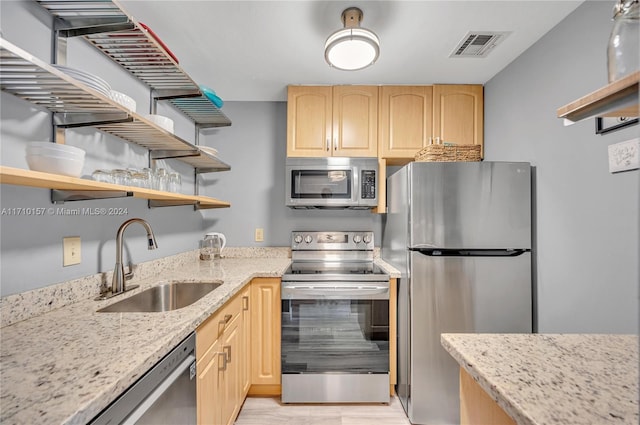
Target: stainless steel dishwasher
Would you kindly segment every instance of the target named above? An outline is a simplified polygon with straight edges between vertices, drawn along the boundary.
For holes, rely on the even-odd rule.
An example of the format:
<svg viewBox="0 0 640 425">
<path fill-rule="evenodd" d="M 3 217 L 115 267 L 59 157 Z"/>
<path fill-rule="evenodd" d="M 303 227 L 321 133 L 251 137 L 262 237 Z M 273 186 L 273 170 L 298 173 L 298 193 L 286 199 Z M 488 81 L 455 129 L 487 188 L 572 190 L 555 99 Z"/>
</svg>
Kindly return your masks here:
<svg viewBox="0 0 640 425">
<path fill-rule="evenodd" d="M 134 424 L 172 425 L 179 424 L 196 424 L 196 388 L 195 333 L 192 333 L 129 388 L 116 400 L 89 423 L 95 425 Z"/>
</svg>

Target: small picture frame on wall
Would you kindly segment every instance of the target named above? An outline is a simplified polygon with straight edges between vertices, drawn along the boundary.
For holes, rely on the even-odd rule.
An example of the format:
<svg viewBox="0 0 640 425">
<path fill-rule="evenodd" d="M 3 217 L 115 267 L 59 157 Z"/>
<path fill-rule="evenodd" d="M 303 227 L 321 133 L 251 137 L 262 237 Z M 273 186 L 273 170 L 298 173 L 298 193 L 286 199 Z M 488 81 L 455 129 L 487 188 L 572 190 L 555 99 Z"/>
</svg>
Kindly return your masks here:
<svg viewBox="0 0 640 425">
<path fill-rule="evenodd" d="M 627 127 L 638 123 L 639 119 L 635 117 L 596 117 L 596 133 L 601 135 Z"/>
</svg>

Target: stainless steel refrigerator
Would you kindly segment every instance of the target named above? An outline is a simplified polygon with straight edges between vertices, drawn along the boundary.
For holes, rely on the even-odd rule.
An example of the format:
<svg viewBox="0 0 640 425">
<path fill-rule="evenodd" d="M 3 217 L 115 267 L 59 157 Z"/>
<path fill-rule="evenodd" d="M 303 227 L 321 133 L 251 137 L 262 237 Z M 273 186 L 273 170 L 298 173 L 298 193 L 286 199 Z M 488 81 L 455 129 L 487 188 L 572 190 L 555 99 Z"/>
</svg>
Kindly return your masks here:
<svg viewBox="0 0 640 425">
<path fill-rule="evenodd" d="M 397 394 L 412 424 L 459 424 L 459 366 L 442 347 L 440 341 L 440 333 L 532 333 L 531 176 L 529 163 L 485 162 L 412 162 L 387 178 L 387 211 L 382 240 L 382 257 L 403 272 L 398 284 L 398 353 Z"/>
</svg>

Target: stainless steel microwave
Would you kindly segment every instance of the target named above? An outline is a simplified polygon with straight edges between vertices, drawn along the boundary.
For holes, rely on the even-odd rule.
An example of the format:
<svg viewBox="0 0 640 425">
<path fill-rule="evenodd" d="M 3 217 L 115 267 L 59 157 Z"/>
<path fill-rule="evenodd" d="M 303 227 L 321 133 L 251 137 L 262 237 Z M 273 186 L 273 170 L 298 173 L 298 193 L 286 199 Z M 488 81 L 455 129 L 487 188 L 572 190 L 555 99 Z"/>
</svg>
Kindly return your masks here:
<svg viewBox="0 0 640 425">
<path fill-rule="evenodd" d="M 330 208 L 341 209 L 345 208 L 358 209 L 370 209 L 376 207 L 378 202 L 377 182 L 378 178 L 378 163 L 377 158 L 326 157 L 328 158 L 286 158 L 286 205 L 292 208 Z"/>
</svg>

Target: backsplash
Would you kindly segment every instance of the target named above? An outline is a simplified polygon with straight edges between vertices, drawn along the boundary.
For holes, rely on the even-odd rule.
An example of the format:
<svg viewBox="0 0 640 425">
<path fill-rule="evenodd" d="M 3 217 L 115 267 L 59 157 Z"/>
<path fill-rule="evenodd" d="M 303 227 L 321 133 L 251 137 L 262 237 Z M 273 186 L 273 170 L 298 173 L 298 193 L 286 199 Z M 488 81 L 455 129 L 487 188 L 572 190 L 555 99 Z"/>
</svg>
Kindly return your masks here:
<svg viewBox="0 0 640 425">
<path fill-rule="evenodd" d="M 96 297 L 100 292 L 101 285 L 110 285 L 113 273 L 109 271 L 88 276 L 5 297 L 0 298 L 0 327 L 4 327 L 89 298 Z M 199 250 L 194 250 L 134 265 L 134 276 L 131 283 L 172 271 L 193 263 L 199 256 Z M 222 258 L 290 258 L 290 247 L 275 247 L 271 248 L 259 247 L 226 247 Z"/>
</svg>

